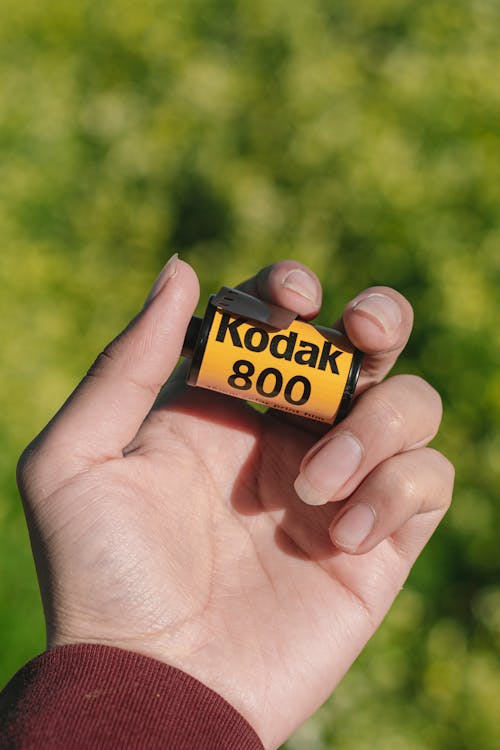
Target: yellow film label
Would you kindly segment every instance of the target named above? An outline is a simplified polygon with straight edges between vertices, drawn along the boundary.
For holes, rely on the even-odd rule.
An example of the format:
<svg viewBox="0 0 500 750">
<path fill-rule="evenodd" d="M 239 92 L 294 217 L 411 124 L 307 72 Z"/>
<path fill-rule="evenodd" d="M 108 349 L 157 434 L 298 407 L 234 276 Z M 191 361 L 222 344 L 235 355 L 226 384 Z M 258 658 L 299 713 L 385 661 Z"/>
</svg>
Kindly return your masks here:
<svg viewBox="0 0 500 750">
<path fill-rule="evenodd" d="M 216 309 L 195 385 L 199 386 L 317 420 L 332 423 L 340 405 L 353 360 L 354 349 L 346 337 L 336 331 L 296 320 L 285 330 L 276 330 L 244 318 L 237 317 Z"/>
</svg>

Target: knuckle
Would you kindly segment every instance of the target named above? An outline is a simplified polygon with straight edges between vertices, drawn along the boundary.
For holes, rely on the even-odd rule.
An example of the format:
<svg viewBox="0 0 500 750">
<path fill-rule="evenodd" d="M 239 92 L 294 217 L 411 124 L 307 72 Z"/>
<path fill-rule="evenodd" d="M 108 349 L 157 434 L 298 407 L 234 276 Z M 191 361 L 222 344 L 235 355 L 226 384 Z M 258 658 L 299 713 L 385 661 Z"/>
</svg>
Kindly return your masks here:
<svg viewBox="0 0 500 750">
<path fill-rule="evenodd" d="M 116 342 L 114 341 L 106 346 L 103 351 L 101 351 L 91 366 L 87 373 L 87 377 L 101 377 L 108 369 L 116 363 Z"/>
<path fill-rule="evenodd" d="M 399 474 L 398 481 L 401 495 L 406 501 L 408 503 L 416 504 L 416 501 L 420 498 L 420 493 L 416 477 L 413 476 L 406 472 L 399 470 Z"/>
<path fill-rule="evenodd" d="M 36 437 L 32 442 L 28 444 L 19 457 L 16 468 L 16 474 L 17 484 L 22 492 L 28 483 L 36 476 L 39 470 L 41 455 L 37 439 Z"/>
<path fill-rule="evenodd" d="M 372 409 L 376 417 L 376 421 L 379 427 L 385 434 L 389 433 L 395 435 L 401 435 L 401 443 L 403 438 L 405 422 L 403 415 L 388 398 L 379 394 L 373 394 Z"/>
<path fill-rule="evenodd" d="M 426 380 L 419 376 L 411 376 L 415 379 L 417 387 L 422 391 L 422 398 L 429 406 L 433 414 L 436 414 L 439 418 L 437 423 L 440 423 L 443 409 L 441 396 L 437 390 Z"/>
<path fill-rule="evenodd" d="M 455 466 L 445 455 L 435 449 L 429 448 L 428 450 L 433 457 L 437 465 L 437 471 L 441 477 L 449 497 L 450 503 L 455 480 Z"/>
<path fill-rule="evenodd" d="M 87 377 L 92 378 L 101 378 L 112 377 L 118 374 L 123 379 L 136 389 L 150 392 L 151 398 L 155 399 L 164 383 L 155 381 L 151 383 L 146 381 L 134 368 L 135 362 L 141 358 L 140 355 L 132 356 L 121 343 L 121 339 L 118 337 L 106 346 L 104 350 L 100 353 L 87 373 Z"/>
<path fill-rule="evenodd" d="M 414 473 L 409 470 L 408 467 L 404 467 L 393 462 L 386 464 L 384 469 L 385 477 L 383 476 L 384 484 L 392 495 L 401 499 L 405 504 L 416 505 L 418 504 L 420 496 L 419 484 Z"/>
<path fill-rule="evenodd" d="M 29 467 L 33 460 L 33 452 L 30 444 L 24 449 L 19 458 L 17 464 L 16 471 L 16 475 L 19 483 L 21 483 L 29 472 Z"/>
<path fill-rule="evenodd" d="M 455 478 L 455 466 L 448 458 L 438 451 L 435 451 L 441 463 L 442 470 L 446 475 L 450 482 L 453 483 Z"/>
<path fill-rule="evenodd" d="M 443 410 L 442 399 L 438 391 L 427 381 L 419 375 L 407 374 L 393 376 L 391 380 L 397 382 L 402 389 L 405 402 L 410 403 L 417 404 L 426 422 L 432 424 L 432 432 L 435 436 L 441 422 Z"/>
<path fill-rule="evenodd" d="M 403 386 L 404 390 L 412 395 L 413 399 L 416 396 L 422 401 L 428 402 L 434 409 L 439 408 L 440 412 L 442 408 L 442 400 L 440 395 L 436 389 L 426 380 L 421 376 L 413 374 L 403 374 L 394 376 L 391 380 L 396 381 Z"/>
</svg>

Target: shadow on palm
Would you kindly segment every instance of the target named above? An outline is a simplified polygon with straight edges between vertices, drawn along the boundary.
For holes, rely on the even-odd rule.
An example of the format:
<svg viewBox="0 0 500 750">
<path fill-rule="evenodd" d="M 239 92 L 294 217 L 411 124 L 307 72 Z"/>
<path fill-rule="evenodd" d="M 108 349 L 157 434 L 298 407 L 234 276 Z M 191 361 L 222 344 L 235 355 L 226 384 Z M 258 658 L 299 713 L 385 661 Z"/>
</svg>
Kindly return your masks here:
<svg viewBox="0 0 500 750">
<path fill-rule="evenodd" d="M 265 523 L 258 523 L 260 534 L 265 527 L 267 535 L 271 529 L 277 550 L 294 557 L 314 561 L 329 560 L 340 554 L 333 546 L 327 530 L 344 503 L 329 504 L 319 507 L 306 506 L 296 495 L 293 486 L 303 456 L 317 440 L 317 435 L 312 435 L 305 419 L 303 428 L 283 420 L 273 409 L 263 414 L 248 404 L 217 393 L 185 388 L 177 384 L 155 409 L 161 425 L 166 420 L 169 428 L 187 442 L 198 458 L 203 468 L 220 488 L 220 498 L 227 497 L 227 504 L 236 518 L 248 529 L 256 529 L 255 517 L 260 516 Z"/>
</svg>

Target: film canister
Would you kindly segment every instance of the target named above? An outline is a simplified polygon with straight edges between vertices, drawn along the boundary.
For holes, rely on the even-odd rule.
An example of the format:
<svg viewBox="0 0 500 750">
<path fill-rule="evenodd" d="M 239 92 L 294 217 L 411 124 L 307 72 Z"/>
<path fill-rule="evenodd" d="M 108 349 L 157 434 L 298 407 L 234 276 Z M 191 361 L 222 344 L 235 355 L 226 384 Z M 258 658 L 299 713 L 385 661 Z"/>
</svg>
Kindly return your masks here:
<svg viewBox="0 0 500 750">
<path fill-rule="evenodd" d="M 348 413 L 361 368 L 363 355 L 341 332 L 299 320 L 293 312 L 265 302 L 238 290 L 222 287 L 218 294 L 211 295 L 203 319 L 195 316 L 191 319 L 185 338 L 182 355 L 192 359 L 187 381 L 189 385 L 201 387 L 326 423 L 338 422 Z"/>
</svg>

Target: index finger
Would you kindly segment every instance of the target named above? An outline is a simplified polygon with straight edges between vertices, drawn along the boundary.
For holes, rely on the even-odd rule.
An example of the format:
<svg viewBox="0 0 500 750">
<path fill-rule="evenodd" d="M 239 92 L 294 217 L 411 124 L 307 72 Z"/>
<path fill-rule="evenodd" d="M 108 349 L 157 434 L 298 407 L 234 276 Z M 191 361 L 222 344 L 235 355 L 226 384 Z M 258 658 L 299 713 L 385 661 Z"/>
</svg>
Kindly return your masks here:
<svg viewBox="0 0 500 750">
<path fill-rule="evenodd" d="M 317 277 L 309 268 L 295 260 L 288 259 L 276 262 L 260 270 L 257 274 L 238 285 L 237 288 L 253 296 L 295 312 L 304 320 L 310 320 L 316 316 L 321 308 L 322 292 L 321 285 Z"/>
</svg>

